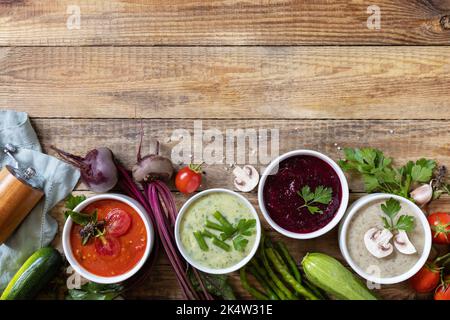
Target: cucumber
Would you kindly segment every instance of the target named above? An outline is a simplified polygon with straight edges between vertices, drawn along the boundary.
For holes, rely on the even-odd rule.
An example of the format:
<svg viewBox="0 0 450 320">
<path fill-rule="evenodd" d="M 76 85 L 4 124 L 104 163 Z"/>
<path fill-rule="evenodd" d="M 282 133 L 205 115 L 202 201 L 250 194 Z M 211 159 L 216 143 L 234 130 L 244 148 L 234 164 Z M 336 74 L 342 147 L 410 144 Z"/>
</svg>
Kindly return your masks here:
<svg viewBox="0 0 450 320">
<path fill-rule="evenodd" d="M 50 247 L 45 247 L 40 249 L 31 255 L 13 277 L 2 294 L 0 300 L 26 300 L 34 298 L 37 294 L 56 274 L 61 264 L 62 260 L 60 253 L 56 250 Z"/>
<path fill-rule="evenodd" d="M 338 261 L 334 258 L 321 253 L 308 253 L 304 258 L 302 262 L 303 269 L 308 280 L 316 286 L 339 299 L 348 300 L 377 300 L 377 298 L 364 286 L 362 282 Z"/>
</svg>

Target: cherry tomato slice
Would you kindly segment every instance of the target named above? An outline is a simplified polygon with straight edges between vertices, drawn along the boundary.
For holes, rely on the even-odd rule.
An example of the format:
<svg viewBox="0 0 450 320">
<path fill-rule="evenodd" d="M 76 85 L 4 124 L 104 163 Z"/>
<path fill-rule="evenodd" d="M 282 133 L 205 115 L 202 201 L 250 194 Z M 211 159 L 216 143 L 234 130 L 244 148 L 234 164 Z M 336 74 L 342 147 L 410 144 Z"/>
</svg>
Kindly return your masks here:
<svg viewBox="0 0 450 320">
<path fill-rule="evenodd" d="M 119 240 L 117 238 L 110 236 L 106 235 L 108 236 L 101 236 L 95 239 L 94 246 L 95 244 L 95 249 L 98 254 L 101 258 L 114 258 L 120 253 L 121 247 Z"/>
<path fill-rule="evenodd" d="M 131 218 L 130 214 L 125 211 L 117 208 L 112 210 L 107 214 L 106 219 L 106 230 L 107 234 L 115 237 L 119 237 L 127 233 L 131 225 Z"/>
</svg>

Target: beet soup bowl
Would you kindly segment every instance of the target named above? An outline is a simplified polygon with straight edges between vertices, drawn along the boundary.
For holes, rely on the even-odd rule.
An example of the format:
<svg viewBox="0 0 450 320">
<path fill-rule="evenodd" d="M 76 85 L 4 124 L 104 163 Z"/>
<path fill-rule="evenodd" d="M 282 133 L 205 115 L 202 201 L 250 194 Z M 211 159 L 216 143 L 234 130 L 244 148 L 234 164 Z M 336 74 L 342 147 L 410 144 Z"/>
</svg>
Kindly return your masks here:
<svg viewBox="0 0 450 320">
<path fill-rule="evenodd" d="M 309 239 L 318 237 L 326 233 L 335 227 L 344 215 L 349 201 L 349 192 L 347 180 L 343 172 L 336 162 L 320 152 L 309 150 L 295 150 L 284 154 L 273 160 L 262 174 L 258 190 L 258 202 L 263 215 L 272 228 L 285 236 L 296 239 Z"/>
</svg>

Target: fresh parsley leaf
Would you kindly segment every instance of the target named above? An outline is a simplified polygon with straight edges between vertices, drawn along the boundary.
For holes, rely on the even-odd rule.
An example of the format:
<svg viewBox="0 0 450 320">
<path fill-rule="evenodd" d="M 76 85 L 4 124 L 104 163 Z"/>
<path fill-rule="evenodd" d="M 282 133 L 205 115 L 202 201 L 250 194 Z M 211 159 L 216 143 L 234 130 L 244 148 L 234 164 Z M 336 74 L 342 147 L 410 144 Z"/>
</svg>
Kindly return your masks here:
<svg viewBox="0 0 450 320">
<path fill-rule="evenodd" d="M 381 204 L 381 208 L 384 213 L 390 218 L 393 219 L 396 215 L 401 209 L 401 206 L 399 201 L 393 198 L 389 198 L 385 203 L 386 204 Z"/>
<path fill-rule="evenodd" d="M 396 226 L 395 224 L 395 229 L 399 230 L 403 230 L 406 232 L 410 232 L 414 229 L 415 221 L 414 217 L 413 216 L 405 215 L 401 215 L 397 221 Z"/>
<path fill-rule="evenodd" d="M 249 242 L 249 240 L 248 240 L 241 235 L 239 235 L 233 239 L 233 246 L 235 250 L 242 252 L 244 251 L 246 247 Z"/>
<path fill-rule="evenodd" d="M 349 172 L 351 171 L 360 173 L 364 182 L 366 192 L 382 192 L 394 194 L 410 199 L 411 186 L 415 183 L 428 183 L 431 179 L 436 165 L 436 161 L 423 158 L 415 162 L 411 161 L 407 162 L 403 167 L 397 168 L 393 167 L 391 158 L 385 156 L 381 150 L 370 148 L 364 148 L 360 149 L 356 148 L 344 148 L 345 159 L 338 162 L 343 170 Z"/>
<path fill-rule="evenodd" d="M 425 183 L 429 181 L 430 180 L 432 176 L 433 170 L 427 167 L 423 167 L 419 165 L 414 165 L 412 168 L 411 173 L 411 177 L 413 181 L 421 182 Z"/>
<path fill-rule="evenodd" d="M 405 215 L 401 215 L 394 224 L 395 219 L 397 215 L 401 209 L 401 205 L 399 201 L 393 198 L 389 198 L 385 203 L 386 204 L 381 204 L 381 208 L 386 216 L 382 216 L 383 225 L 386 229 L 393 230 L 403 230 L 409 232 L 414 229 L 415 219 L 413 216 Z"/>
<path fill-rule="evenodd" d="M 297 209 L 306 207 L 311 214 L 317 213 L 322 214 L 323 212 L 319 207 L 311 205 L 315 203 L 318 204 L 326 204 L 326 205 L 330 203 L 332 198 L 332 189 L 329 187 L 325 187 L 321 185 L 316 187 L 314 192 L 311 191 L 310 187 L 306 185 L 299 191 L 296 193 L 304 200 L 304 204 Z"/>
<path fill-rule="evenodd" d="M 249 236 L 252 234 L 252 228 L 253 230 L 256 226 L 256 219 L 240 219 L 238 223 L 236 229 L 238 230 L 239 234 Z"/>
</svg>

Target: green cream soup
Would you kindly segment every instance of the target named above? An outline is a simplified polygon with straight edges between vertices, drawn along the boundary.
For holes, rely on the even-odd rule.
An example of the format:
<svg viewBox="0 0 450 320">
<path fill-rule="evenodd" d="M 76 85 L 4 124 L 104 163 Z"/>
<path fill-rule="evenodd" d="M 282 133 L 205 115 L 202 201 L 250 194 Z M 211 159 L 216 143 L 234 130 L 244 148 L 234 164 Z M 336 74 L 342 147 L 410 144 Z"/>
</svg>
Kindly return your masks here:
<svg viewBox="0 0 450 320">
<path fill-rule="evenodd" d="M 233 249 L 233 240 L 227 240 L 226 243 L 230 245 L 231 251 L 226 251 L 212 243 L 212 239 L 207 237 L 203 237 L 207 245 L 208 250 L 202 250 L 193 232 L 206 230 L 205 225 L 207 220 L 217 222 L 213 215 L 218 210 L 231 224 L 236 225 L 242 219 L 255 219 L 247 205 L 239 198 L 231 194 L 220 192 L 206 194 L 192 203 L 184 214 L 180 224 L 180 237 L 183 247 L 190 258 L 202 266 L 214 269 L 223 269 L 235 265 L 248 256 L 255 243 L 256 237 L 256 226 L 251 229 L 251 235 L 245 237 L 249 242 L 242 251 Z M 206 229 L 216 236 L 220 237 L 220 231 L 216 231 L 211 229 Z"/>
</svg>

